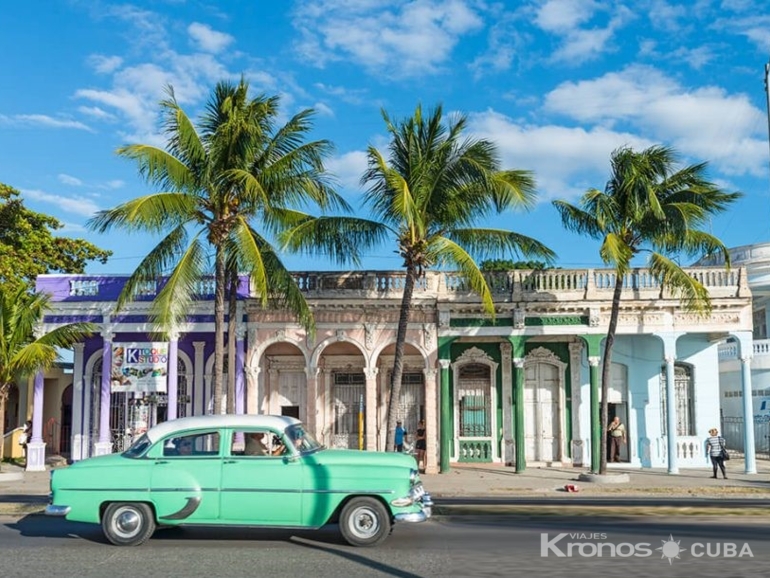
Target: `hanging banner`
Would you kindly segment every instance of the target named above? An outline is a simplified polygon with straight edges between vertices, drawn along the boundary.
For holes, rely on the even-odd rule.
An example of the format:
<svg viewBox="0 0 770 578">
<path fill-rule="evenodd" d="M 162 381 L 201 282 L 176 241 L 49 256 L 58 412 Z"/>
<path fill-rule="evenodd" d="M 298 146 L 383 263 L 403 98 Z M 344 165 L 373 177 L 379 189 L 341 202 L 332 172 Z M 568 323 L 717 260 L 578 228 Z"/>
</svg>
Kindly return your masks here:
<svg viewBox="0 0 770 578">
<path fill-rule="evenodd" d="M 147 342 L 146 343 L 112 343 L 112 350 L 111 388 L 112 392 L 167 392 L 168 343 Z"/>
</svg>

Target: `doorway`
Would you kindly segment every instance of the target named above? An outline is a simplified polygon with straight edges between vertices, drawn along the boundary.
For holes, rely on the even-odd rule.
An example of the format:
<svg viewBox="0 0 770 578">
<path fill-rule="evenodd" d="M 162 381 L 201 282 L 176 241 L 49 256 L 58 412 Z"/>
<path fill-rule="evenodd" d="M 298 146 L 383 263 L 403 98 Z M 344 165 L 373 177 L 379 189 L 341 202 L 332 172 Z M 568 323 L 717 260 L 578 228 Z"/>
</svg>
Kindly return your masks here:
<svg viewBox="0 0 770 578">
<path fill-rule="evenodd" d="M 629 441 L 628 411 L 626 402 L 621 403 L 608 403 L 608 424 L 612 422 L 616 416 L 619 417 L 621 422 L 625 428 L 626 434 L 626 439 L 625 443 L 621 443 L 620 452 L 620 462 L 629 462 L 629 451 L 628 453 Z M 609 463 L 610 449 L 610 440 L 608 434 L 607 439 L 607 460 Z"/>
</svg>

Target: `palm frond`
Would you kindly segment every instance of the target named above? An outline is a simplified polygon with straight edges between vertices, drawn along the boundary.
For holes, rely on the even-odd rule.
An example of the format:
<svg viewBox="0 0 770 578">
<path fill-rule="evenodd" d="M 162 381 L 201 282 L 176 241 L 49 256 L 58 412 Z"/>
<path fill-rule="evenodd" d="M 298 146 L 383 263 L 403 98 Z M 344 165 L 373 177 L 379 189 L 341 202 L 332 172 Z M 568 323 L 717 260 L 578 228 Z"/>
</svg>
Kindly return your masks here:
<svg viewBox="0 0 770 578">
<path fill-rule="evenodd" d="M 660 279 L 662 285 L 668 289 L 679 299 L 686 310 L 702 315 L 708 315 L 711 311 L 711 303 L 708 291 L 697 279 L 689 274 L 676 263 L 660 253 L 652 253 L 650 257 L 650 269 L 652 274 Z"/>
</svg>

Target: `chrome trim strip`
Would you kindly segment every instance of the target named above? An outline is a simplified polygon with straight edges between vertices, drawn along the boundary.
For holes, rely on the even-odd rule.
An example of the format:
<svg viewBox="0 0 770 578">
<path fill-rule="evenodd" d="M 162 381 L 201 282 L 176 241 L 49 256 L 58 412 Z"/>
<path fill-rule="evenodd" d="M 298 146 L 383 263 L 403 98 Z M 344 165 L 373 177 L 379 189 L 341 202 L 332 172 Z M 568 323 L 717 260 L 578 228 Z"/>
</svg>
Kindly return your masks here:
<svg viewBox="0 0 770 578">
<path fill-rule="evenodd" d="M 48 516 L 52 516 L 61 517 L 66 516 L 70 512 L 71 508 L 70 506 L 62 506 L 50 504 L 46 506 L 44 513 Z"/>
<path fill-rule="evenodd" d="M 161 516 L 160 519 L 167 520 L 179 520 L 186 519 L 196 511 L 201 502 L 201 497 L 188 497 L 185 506 L 176 512 L 165 516 Z"/>
<path fill-rule="evenodd" d="M 419 512 L 413 513 L 404 513 L 396 514 L 394 517 L 397 522 L 418 523 L 425 522 L 428 518 L 430 516 L 423 511 Z"/>
</svg>

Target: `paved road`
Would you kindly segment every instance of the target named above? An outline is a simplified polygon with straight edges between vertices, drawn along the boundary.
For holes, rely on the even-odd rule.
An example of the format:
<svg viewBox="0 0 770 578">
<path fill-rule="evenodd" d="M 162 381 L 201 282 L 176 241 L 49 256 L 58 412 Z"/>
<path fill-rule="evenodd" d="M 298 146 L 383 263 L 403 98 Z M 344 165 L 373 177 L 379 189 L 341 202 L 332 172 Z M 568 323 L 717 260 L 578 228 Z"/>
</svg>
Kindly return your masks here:
<svg viewBox="0 0 770 578">
<path fill-rule="evenodd" d="M 342 545 L 334 526 L 312 534 L 277 533 L 252 530 L 178 529 L 161 531 L 143 547 L 119 548 L 106 544 L 98 527 L 39 516 L 20 518 L 0 518 L 0 555 L 6 575 L 14 578 L 67 577 L 132 577 L 174 576 L 215 578 L 316 576 L 321 577 L 393 576 L 398 577 L 457 576 L 524 576 L 581 578 L 598 575 L 631 577 L 661 574 L 666 576 L 733 577 L 766 575 L 770 553 L 770 534 L 766 529 L 766 521 L 729 523 L 716 518 L 690 519 L 664 519 L 603 522 L 598 520 L 572 519 L 519 520 L 502 517 L 471 517 L 434 519 L 422 525 L 399 526 L 385 544 L 378 548 L 358 549 Z M 604 557 L 591 556 L 600 546 Z"/>
<path fill-rule="evenodd" d="M 732 508 L 766 508 L 770 517 L 770 499 L 758 498 L 721 498 L 717 497 L 695 498 L 680 497 L 674 498 L 668 498 L 659 496 L 619 497 L 597 497 L 575 496 L 567 498 L 555 497 L 525 497 L 505 496 L 503 497 L 457 497 L 435 498 L 436 504 L 449 506 L 454 505 L 537 505 L 558 506 L 563 505 L 578 506 L 629 507 L 647 506 L 664 507 Z"/>
</svg>

